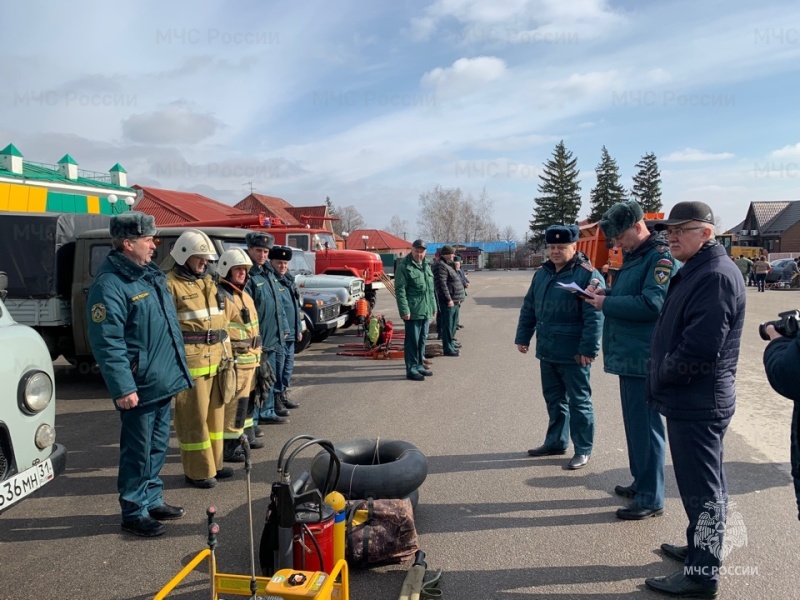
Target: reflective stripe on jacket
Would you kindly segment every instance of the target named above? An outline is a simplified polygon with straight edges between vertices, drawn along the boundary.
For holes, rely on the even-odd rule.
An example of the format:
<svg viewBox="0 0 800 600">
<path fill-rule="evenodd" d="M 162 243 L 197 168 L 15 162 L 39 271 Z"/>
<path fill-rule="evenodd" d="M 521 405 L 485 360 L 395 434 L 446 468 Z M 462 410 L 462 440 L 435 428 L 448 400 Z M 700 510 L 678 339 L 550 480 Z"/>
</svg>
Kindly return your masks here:
<svg viewBox="0 0 800 600">
<path fill-rule="evenodd" d="M 166 275 L 166 285 L 173 297 L 182 332 L 201 333 L 208 331 L 227 329 L 227 317 L 221 309 L 217 297 L 217 288 L 210 275 L 194 276 L 183 267 L 177 265 Z M 202 343 L 185 343 L 186 360 L 193 378 L 208 375 L 215 375 L 224 353 L 231 357 L 230 342 L 226 341 L 219 343 L 210 344 Z"/>
<path fill-rule="evenodd" d="M 250 295 L 225 279 L 221 279 L 218 284 L 220 290 L 226 298 L 226 311 L 228 315 L 228 332 L 237 368 L 242 369 L 254 369 L 260 364 L 261 347 L 245 347 L 244 341 L 251 340 L 260 335 L 258 316 L 255 305 Z M 250 321 L 246 323 L 244 319 L 245 313 L 249 313 Z"/>
</svg>

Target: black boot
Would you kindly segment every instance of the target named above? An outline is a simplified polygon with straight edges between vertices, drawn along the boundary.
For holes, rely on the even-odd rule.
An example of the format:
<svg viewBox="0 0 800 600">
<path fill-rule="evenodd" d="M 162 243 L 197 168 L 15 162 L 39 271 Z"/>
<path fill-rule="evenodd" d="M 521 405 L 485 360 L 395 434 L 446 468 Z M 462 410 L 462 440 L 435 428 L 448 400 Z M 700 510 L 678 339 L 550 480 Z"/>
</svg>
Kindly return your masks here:
<svg viewBox="0 0 800 600">
<path fill-rule="evenodd" d="M 275 408 L 274 409 L 276 414 L 280 417 L 288 417 L 290 413 L 284 406 L 282 400 L 282 394 L 274 393 L 274 404 Z"/>
<path fill-rule="evenodd" d="M 248 442 L 251 449 L 259 449 L 264 447 L 265 443 L 263 439 L 259 438 L 255 432 L 255 427 L 251 428 L 247 428 L 243 431 L 248 437 Z"/>
<path fill-rule="evenodd" d="M 281 402 L 283 406 L 288 409 L 295 409 L 299 408 L 299 404 L 296 403 L 290 400 L 288 396 L 288 390 L 284 390 L 281 394 Z"/>
<path fill-rule="evenodd" d="M 245 460 L 244 453 L 240 443 L 238 440 L 224 440 L 223 447 L 223 460 L 226 462 L 244 462 Z"/>
</svg>

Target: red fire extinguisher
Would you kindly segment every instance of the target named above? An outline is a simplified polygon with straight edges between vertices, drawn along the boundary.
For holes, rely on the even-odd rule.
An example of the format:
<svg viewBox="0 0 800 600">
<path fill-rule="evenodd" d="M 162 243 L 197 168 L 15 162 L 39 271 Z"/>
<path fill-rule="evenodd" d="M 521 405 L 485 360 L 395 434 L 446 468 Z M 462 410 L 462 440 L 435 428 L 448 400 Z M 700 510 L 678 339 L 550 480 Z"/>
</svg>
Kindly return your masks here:
<svg viewBox="0 0 800 600">
<path fill-rule="evenodd" d="M 335 511 L 322 500 L 335 489 L 339 478 L 340 462 L 331 442 L 308 435 L 299 435 L 288 441 L 280 451 L 277 463 L 279 480 L 273 483 L 266 521 L 260 548 L 260 561 L 263 575 L 270 576 L 279 569 L 296 569 L 331 572 L 334 566 L 334 523 Z M 331 458 L 325 482 L 321 489 L 304 490 L 309 477 L 305 472 L 294 483 L 290 477 L 289 467 L 294 458 L 305 449 L 317 444 L 330 454 Z M 290 450 L 299 441 L 299 446 Z"/>
<path fill-rule="evenodd" d="M 313 503 L 304 503 L 297 506 L 295 514 L 294 542 L 293 555 L 295 568 L 307 571 L 323 571 L 330 574 L 334 565 L 334 523 L 335 511 L 329 506 L 323 502 L 321 504 Z"/>
</svg>

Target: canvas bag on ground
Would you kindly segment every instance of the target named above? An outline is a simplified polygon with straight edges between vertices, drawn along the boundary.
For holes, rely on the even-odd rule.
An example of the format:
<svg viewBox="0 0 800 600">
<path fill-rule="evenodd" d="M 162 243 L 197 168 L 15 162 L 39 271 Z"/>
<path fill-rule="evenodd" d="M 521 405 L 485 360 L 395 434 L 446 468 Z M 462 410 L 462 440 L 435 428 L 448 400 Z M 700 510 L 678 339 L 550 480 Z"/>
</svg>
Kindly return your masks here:
<svg viewBox="0 0 800 600">
<path fill-rule="evenodd" d="M 346 526 L 346 557 L 352 566 L 361 567 L 380 564 L 401 562 L 411 559 L 419 548 L 418 537 L 414 522 L 413 508 L 410 499 L 388 499 L 374 500 L 370 498 L 366 500 L 354 500 L 349 504 Z"/>
</svg>

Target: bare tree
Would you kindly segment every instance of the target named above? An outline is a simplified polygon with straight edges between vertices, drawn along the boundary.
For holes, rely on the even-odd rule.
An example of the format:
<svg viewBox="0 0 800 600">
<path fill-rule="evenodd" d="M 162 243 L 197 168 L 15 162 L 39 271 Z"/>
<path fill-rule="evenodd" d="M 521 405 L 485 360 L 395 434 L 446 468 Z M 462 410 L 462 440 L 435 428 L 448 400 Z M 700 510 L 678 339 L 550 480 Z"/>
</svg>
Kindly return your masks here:
<svg viewBox="0 0 800 600">
<path fill-rule="evenodd" d="M 336 215 L 339 219 L 338 221 L 334 221 L 334 231 L 340 235 L 343 232 L 351 232 L 355 230 L 365 228 L 365 222 L 359 211 L 352 205 L 336 208 Z"/>
<path fill-rule="evenodd" d="M 507 226 L 500 232 L 500 239 L 510 242 L 516 240 L 516 233 L 513 227 Z"/>
<path fill-rule="evenodd" d="M 385 228 L 385 230 L 393 235 L 406 239 L 406 236 L 409 231 L 409 222 L 397 215 L 393 215 L 390 222 Z"/>
<path fill-rule="evenodd" d="M 422 236 L 434 242 L 465 242 L 485 241 L 496 239 L 498 229 L 492 218 L 493 204 L 484 189 L 477 200 L 470 194 L 465 196 L 460 188 L 443 188 L 437 184 L 433 190 L 420 194 L 419 203 L 418 228 Z"/>
</svg>

